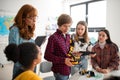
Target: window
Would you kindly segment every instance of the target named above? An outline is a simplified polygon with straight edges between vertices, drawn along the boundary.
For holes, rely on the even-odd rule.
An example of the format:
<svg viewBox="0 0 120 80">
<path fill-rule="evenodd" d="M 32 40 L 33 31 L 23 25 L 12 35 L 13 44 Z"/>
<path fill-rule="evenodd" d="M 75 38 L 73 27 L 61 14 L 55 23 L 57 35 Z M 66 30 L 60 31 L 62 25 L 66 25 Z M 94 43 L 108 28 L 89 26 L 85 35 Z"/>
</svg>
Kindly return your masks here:
<svg viewBox="0 0 120 80">
<path fill-rule="evenodd" d="M 77 6 L 71 7 L 71 12 L 72 10 L 71 14 L 72 20 L 73 18 L 73 23 L 72 27 L 74 28 L 76 25 L 78 21 L 83 20 L 85 21 L 86 13 L 85 14 L 86 6 L 84 4 L 83 5 L 79 5 Z"/>
<path fill-rule="evenodd" d="M 88 27 L 105 27 L 106 25 L 106 2 L 104 1 L 96 1 L 98 2 L 93 2 L 88 4 Z"/>
<path fill-rule="evenodd" d="M 105 28 L 106 26 L 106 1 L 102 0 L 97 0 L 93 1 L 95 0 L 81 3 L 79 3 L 71 5 L 70 6 L 70 13 L 73 20 L 73 23 L 72 28 L 75 28 L 78 21 L 83 20 L 87 22 L 88 23 L 88 27 L 90 30 L 88 31 L 99 31 L 97 30 L 92 30 L 90 29 L 95 29 L 99 28 L 100 31 L 100 28 Z"/>
<path fill-rule="evenodd" d="M 84 2 L 70 5 L 70 14 L 73 20 L 73 24 L 70 31 L 73 33 L 73 29 L 75 32 L 75 28 L 76 26 L 78 21 L 83 20 L 87 22 L 88 24 L 88 34 L 90 38 L 92 43 L 94 43 L 96 40 L 97 42 L 98 34 L 97 32 L 102 29 L 105 29 L 106 25 L 106 1 L 104 0 L 92 0 L 90 1 Z"/>
</svg>

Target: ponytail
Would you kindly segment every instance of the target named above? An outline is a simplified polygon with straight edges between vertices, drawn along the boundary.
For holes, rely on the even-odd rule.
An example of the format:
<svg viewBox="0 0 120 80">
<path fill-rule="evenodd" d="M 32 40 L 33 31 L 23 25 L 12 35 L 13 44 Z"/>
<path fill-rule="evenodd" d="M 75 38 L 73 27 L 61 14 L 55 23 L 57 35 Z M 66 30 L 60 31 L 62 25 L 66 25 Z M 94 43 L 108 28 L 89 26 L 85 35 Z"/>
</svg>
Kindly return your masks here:
<svg viewBox="0 0 120 80">
<path fill-rule="evenodd" d="M 6 47 L 4 51 L 4 52 L 6 56 L 8 61 L 13 61 L 15 63 L 18 61 L 19 57 L 19 49 L 17 45 L 13 43 L 11 44 L 10 44 L 7 46 Z"/>
</svg>

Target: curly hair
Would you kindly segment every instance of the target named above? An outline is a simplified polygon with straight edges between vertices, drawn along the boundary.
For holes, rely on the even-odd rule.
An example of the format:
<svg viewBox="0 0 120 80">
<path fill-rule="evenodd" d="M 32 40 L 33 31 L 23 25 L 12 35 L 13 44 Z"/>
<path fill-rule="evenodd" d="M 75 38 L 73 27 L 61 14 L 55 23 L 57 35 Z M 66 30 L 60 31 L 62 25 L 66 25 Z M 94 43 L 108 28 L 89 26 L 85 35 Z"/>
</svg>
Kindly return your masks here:
<svg viewBox="0 0 120 80">
<path fill-rule="evenodd" d="M 34 59 L 37 59 L 37 54 L 38 56 L 39 52 L 36 45 L 35 44 L 30 42 L 25 42 L 27 43 L 23 43 L 19 45 L 14 44 L 14 43 L 7 45 L 4 51 L 4 52 L 6 56 L 8 61 L 13 61 L 15 64 L 18 60 L 22 65 L 23 66 L 26 68 L 29 68 L 31 65 Z"/>
</svg>

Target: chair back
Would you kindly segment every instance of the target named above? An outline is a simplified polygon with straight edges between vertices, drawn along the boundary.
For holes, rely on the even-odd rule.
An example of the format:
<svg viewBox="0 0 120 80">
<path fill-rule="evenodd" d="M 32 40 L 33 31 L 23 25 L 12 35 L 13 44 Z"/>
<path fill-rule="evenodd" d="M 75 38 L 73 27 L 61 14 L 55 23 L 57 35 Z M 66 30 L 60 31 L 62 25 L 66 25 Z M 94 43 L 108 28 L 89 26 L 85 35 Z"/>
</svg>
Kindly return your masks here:
<svg viewBox="0 0 120 80">
<path fill-rule="evenodd" d="M 40 63 L 40 72 L 43 73 L 47 73 L 51 72 L 52 62 L 46 61 L 44 61 Z M 55 77 L 53 75 L 49 75 L 49 77 L 48 75 L 42 79 L 45 80 L 55 80 Z"/>
<path fill-rule="evenodd" d="M 40 72 L 44 73 L 49 72 L 51 71 L 52 63 L 53 62 L 45 61 L 43 62 L 41 62 L 40 65 Z"/>
</svg>

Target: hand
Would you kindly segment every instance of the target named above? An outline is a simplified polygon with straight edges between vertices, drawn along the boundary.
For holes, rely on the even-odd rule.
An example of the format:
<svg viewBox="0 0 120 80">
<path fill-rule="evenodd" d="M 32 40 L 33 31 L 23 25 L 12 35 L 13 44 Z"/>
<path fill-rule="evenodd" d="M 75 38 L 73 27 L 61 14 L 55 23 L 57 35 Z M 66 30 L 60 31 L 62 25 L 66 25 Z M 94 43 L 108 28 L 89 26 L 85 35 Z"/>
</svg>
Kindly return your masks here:
<svg viewBox="0 0 120 80">
<path fill-rule="evenodd" d="M 103 69 L 98 67 L 97 69 L 96 67 L 96 71 L 98 71 L 98 72 L 106 74 L 110 72 L 110 70 L 108 69 Z"/>
<path fill-rule="evenodd" d="M 108 69 L 102 69 L 101 72 L 105 74 L 109 73 L 111 71 Z"/>
<path fill-rule="evenodd" d="M 66 58 L 65 61 L 65 63 L 66 65 L 71 67 L 72 66 L 74 65 L 70 62 L 74 60 L 70 58 Z"/>
<path fill-rule="evenodd" d="M 96 70 L 96 71 L 101 72 L 101 68 L 97 67 Z"/>
</svg>

